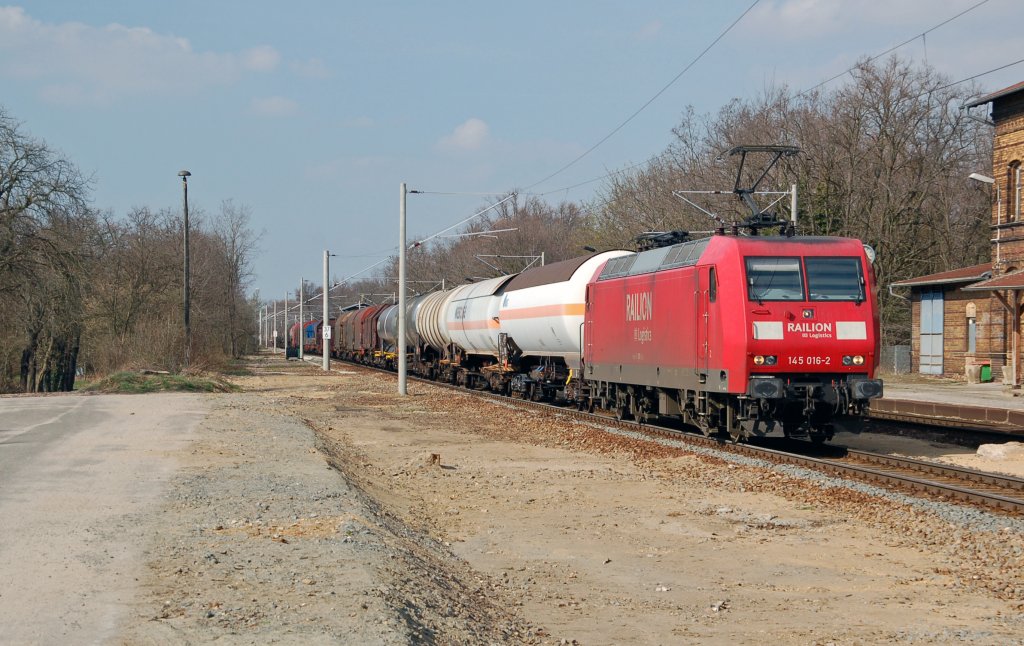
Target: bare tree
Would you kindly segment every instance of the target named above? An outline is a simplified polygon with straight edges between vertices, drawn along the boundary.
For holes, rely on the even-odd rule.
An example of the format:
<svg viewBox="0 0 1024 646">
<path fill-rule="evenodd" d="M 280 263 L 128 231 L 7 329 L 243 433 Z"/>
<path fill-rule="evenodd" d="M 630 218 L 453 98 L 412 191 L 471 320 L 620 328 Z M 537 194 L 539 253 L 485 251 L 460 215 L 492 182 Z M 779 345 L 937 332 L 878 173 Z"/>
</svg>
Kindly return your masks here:
<svg viewBox="0 0 1024 646">
<path fill-rule="evenodd" d="M 94 219 L 86 204 L 88 184 L 75 167 L 43 143 L 23 133 L 19 125 L 0 108 L 0 307 L 14 324 L 7 328 L 12 333 L 4 342 L 8 366 L 12 351 L 20 345 L 16 371 L 6 370 L 2 380 L 10 386 L 16 373 L 20 389 L 26 391 L 71 389 L 73 385 L 81 332 L 82 259 L 88 256 L 87 243 Z"/>
<path fill-rule="evenodd" d="M 213 233 L 219 247 L 219 254 L 222 262 L 225 287 L 224 300 L 227 305 L 227 324 L 225 330 L 227 351 L 231 357 L 238 357 L 243 349 L 252 350 L 246 342 L 253 338 L 252 314 L 246 304 L 245 291 L 251 283 L 253 275 L 251 263 L 253 254 L 257 251 L 261 234 L 254 233 L 249 227 L 251 217 L 249 208 L 244 205 L 237 205 L 231 200 L 225 200 L 222 204 L 219 218 L 214 222 Z"/>
</svg>

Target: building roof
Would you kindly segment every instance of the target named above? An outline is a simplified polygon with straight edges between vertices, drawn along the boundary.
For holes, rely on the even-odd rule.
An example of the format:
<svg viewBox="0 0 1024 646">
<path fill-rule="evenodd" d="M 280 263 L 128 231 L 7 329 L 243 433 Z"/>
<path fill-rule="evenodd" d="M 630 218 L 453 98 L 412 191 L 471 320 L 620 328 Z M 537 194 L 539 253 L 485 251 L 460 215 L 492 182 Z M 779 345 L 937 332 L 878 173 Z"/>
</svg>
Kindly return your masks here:
<svg viewBox="0 0 1024 646">
<path fill-rule="evenodd" d="M 963 288 L 965 290 L 977 291 L 1010 290 L 1024 289 L 1024 270 L 1017 271 L 1002 275 L 973 284 Z"/>
<path fill-rule="evenodd" d="M 981 264 L 894 282 L 890 286 L 903 287 L 912 287 L 973 282 L 991 277 L 992 262 Z"/>
<path fill-rule="evenodd" d="M 969 103 L 965 104 L 966 109 L 976 107 L 1024 90 L 1024 81 L 994 92 L 984 96 Z"/>
</svg>

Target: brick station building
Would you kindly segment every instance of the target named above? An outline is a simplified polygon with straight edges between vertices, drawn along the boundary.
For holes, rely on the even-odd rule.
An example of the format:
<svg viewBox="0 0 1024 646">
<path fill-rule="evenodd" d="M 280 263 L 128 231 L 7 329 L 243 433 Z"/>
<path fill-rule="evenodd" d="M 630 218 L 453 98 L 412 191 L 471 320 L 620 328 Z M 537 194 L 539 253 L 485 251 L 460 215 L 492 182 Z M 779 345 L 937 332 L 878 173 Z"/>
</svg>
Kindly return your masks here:
<svg viewBox="0 0 1024 646">
<path fill-rule="evenodd" d="M 991 104 L 991 116 L 995 127 L 992 177 L 974 174 L 972 178 L 992 185 L 992 262 L 892 283 L 892 287 L 910 288 L 912 309 L 912 353 L 914 369 L 923 374 L 962 376 L 974 366 L 989 365 L 994 378 L 1015 386 L 1021 384 L 1021 316 L 1024 305 L 1024 178 L 1021 171 L 1024 158 L 1024 86 L 1022 82 L 967 103 L 965 110 Z"/>
</svg>

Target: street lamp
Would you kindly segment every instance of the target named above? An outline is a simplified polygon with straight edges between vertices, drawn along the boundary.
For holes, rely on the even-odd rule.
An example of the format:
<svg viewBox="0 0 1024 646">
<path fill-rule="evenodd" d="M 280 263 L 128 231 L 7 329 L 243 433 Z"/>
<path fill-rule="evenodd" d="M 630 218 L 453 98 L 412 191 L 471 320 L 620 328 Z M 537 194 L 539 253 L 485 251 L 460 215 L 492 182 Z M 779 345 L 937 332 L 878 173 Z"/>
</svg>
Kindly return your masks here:
<svg viewBox="0 0 1024 646">
<path fill-rule="evenodd" d="M 183 186 L 183 231 L 184 253 L 183 287 L 184 313 L 184 332 L 185 336 L 184 347 L 184 364 L 187 369 L 190 363 L 191 338 L 190 321 L 190 269 L 189 228 L 187 185 L 187 178 L 192 174 L 187 170 L 182 170 L 177 173 L 182 178 Z"/>
<path fill-rule="evenodd" d="M 1018 290 L 1013 290 L 1012 307 L 1012 316 L 1014 323 L 1011 360 L 1012 382 L 1012 387 L 1016 388 L 1019 384 L 1018 375 L 1019 349 L 1019 294 Z M 1002 210 L 1000 189 L 998 184 L 993 177 L 988 176 L 978 173 L 971 173 L 968 178 L 976 181 L 994 186 L 996 190 L 997 202 L 996 249 L 996 260 L 993 269 L 1002 269 L 1000 250 L 1001 224 L 1001 214 Z M 1010 310 L 1010 306 L 1004 298 L 996 294 L 1005 306 Z"/>
<path fill-rule="evenodd" d="M 1001 223 L 1001 193 L 999 187 L 994 178 L 978 173 L 971 173 L 967 178 L 991 185 L 995 187 L 997 195 L 997 225 Z"/>
<path fill-rule="evenodd" d="M 1001 267 L 1000 246 L 1000 237 L 1001 231 L 998 227 L 1002 224 L 1001 219 L 1002 212 L 1001 195 L 1000 187 L 993 177 L 977 173 L 971 173 L 967 178 L 983 183 L 988 184 L 995 187 L 997 200 L 997 217 L 996 240 L 996 265 Z"/>
</svg>

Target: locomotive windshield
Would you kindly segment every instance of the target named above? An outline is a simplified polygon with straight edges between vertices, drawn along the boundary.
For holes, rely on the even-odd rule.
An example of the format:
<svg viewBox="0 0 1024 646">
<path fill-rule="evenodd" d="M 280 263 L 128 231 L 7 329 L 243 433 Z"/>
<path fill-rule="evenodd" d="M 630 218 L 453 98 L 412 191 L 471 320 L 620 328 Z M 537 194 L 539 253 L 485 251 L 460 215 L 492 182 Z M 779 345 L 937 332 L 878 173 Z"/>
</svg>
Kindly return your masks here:
<svg viewBox="0 0 1024 646">
<path fill-rule="evenodd" d="M 802 276 L 799 258 L 765 257 L 747 257 L 746 263 L 749 300 L 767 301 L 803 300 L 804 296 Z"/>
<path fill-rule="evenodd" d="M 864 281 L 860 259 L 853 257 L 805 257 L 804 262 L 807 285 L 807 298 L 812 301 L 864 301 Z M 757 302 L 803 300 L 805 296 L 800 258 L 784 257 L 747 257 L 746 264 L 749 299 Z"/>
<path fill-rule="evenodd" d="M 810 300 L 845 300 L 860 301 L 864 300 L 864 282 L 859 258 L 851 257 L 828 258 L 824 257 L 806 257 L 805 262 Z"/>
</svg>

